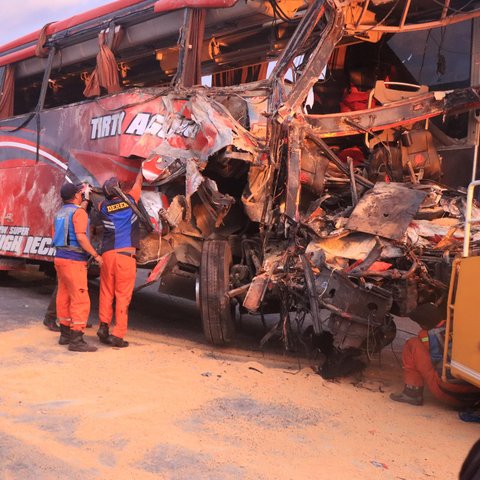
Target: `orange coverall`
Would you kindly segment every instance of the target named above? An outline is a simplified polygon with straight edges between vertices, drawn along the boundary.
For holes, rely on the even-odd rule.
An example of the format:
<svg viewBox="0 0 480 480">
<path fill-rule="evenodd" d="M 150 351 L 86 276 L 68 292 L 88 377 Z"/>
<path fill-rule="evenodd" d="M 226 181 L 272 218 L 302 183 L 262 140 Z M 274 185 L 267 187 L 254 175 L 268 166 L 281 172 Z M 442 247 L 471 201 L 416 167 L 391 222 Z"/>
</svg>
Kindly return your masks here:
<svg viewBox="0 0 480 480">
<path fill-rule="evenodd" d="M 87 273 L 87 262 L 60 258 L 55 258 L 54 263 L 58 279 L 58 289 L 56 299 L 57 314 L 60 324 L 70 327 L 74 331 L 84 331 L 88 320 L 90 309 L 90 300 L 88 292 Z M 88 216 L 86 212 L 83 208 L 79 208 L 74 214 L 72 218 L 75 233 L 86 233 L 88 226 Z"/>
<path fill-rule="evenodd" d="M 113 317 L 113 303 L 115 299 L 115 316 L 116 322 L 111 335 L 124 339 L 127 332 L 128 322 L 128 309 L 133 292 L 136 274 L 136 261 L 133 255 L 135 254 L 135 247 L 110 250 L 102 254 L 103 263 L 100 274 L 100 286 L 99 317 L 100 321 L 110 325 Z M 138 188 L 134 187 L 128 193 L 138 203 L 141 193 L 141 185 Z M 118 252 L 129 252 L 132 256 L 126 256 Z"/>
<path fill-rule="evenodd" d="M 461 394 L 471 394 L 480 391 L 472 385 L 447 383 L 443 381 L 433 365 L 430 355 L 429 348 L 428 338 L 428 334 L 425 330 L 421 330 L 419 337 L 409 339 L 404 345 L 402 353 L 402 358 L 404 373 L 404 384 L 416 387 L 422 387 L 426 384 L 431 393 L 439 400 L 444 402 L 450 405 L 459 407 L 464 405 L 461 399 Z"/>
</svg>

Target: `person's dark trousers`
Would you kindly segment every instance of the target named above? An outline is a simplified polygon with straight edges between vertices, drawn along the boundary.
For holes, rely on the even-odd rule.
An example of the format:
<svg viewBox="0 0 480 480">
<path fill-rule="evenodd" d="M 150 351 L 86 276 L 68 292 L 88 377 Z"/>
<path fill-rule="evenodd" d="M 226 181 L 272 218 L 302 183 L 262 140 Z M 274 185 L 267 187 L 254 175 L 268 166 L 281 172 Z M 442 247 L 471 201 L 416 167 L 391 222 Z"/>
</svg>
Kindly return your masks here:
<svg viewBox="0 0 480 480">
<path fill-rule="evenodd" d="M 57 288 L 56 286 L 51 296 L 50 301 L 45 314 L 44 318 L 43 323 L 49 330 L 57 332 L 60 330 L 57 324 L 56 300 L 57 292 Z"/>
</svg>

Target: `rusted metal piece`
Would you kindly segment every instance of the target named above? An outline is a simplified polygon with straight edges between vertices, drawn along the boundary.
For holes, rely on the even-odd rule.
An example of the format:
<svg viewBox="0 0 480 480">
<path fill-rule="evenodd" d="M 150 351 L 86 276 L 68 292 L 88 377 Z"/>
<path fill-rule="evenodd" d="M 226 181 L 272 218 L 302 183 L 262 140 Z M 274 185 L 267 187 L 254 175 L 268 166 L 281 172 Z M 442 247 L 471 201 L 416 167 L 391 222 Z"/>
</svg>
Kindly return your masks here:
<svg viewBox="0 0 480 480">
<path fill-rule="evenodd" d="M 301 143 L 301 184 L 319 196 L 323 193 L 325 186 L 326 175 L 330 161 L 323 155 L 322 151 L 318 146 L 308 139 L 304 138 Z"/>
<path fill-rule="evenodd" d="M 346 225 L 347 229 L 376 235 L 395 240 L 400 240 L 403 236 L 410 222 L 417 212 L 427 193 L 408 188 L 401 184 L 379 182 L 369 191 L 363 196 L 353 211 Z"/>
<path fill-rule="evenodd" d="M 214 182 L 210 179 L 206 178 L 201 184 L 198 190 L 198 194 L 215 225 L 215 227 L 219 227 L 230 209 L 230 208 L 235 201 L 234 198 L 227 194 L 223 194 L 219 192 Z"/>
<path fill-rule="evenodd" d="M 310 308 L 310 312 L 312 319 L 315 334 L 319 334 L 323 331 L 321 323 L 320 312 L 320 307 L 315 284 L 315 277 L 309 262 L 303 253 L 300 257 L 304 270 L 306 286 L 307 291 L 309 300 Z"/>
<path fill-rule="evenodd" d="M 352 158 L 348 157 L 347 160 L 349 171 L 351 186 L 351 190 L 352 202 L 353 206 L 356 206 L 358 202 L 358 195 L 356 181 L 354 170 L 354 167 Z"/>
<path fill-rule="evenodd" d="M 412 265 L 408 271 L 402 271 L 395 269 L 384 271 L 371 271 L 367 270 L 359 271 L 355 271 L 349 272 L 349 276 L 358 278 L 363 277 L 368 277 L 389 278 L 393 280 L 406 280 L 412 277 L 419 266 L 418 262 L 414 261 Z"/>
<path fill-rule="evenodd" d="M 367 323 L 367 319 L 352 313 L 347 312 L 336 306 L 326 301 L 320 300 L 319 305 L 323 308 L 330 311 L 339 317 L 345 320 L 352 322 L 357 322 L 361 324 Z"/>
<path fill-rule="evenodd" d="M 381 288 L 371 285 L 368 289 L 355 284 L 345 276 L 334 271 L 322 271 L 316 280 L 316 287 L 319 294 L 319 301 L 321 306 L 346 319 L 364 324 L 375 325 L 381 325 L 385 317 L 389 312 L 392 304 L 392 298 L 390 292 Z"/>
<path fill-rule="evenodd" d="M 311 132 L 307 132 L 305 136 L 321 147 L 325 155 L 347 176 L 350 174 L 349 169 L 342 162 L 334 152 L 330 148 L 321 137 Z M 359 175 L 355 174 L 355 179 L 362 185 L 368 188 L 372 188 L 374 184 L 367 179 Z"/>
<path fill-rule="evenodd" d="M 249 283 L 250 284 L 242 285 L 242 286 L 231 290 L 227 292 L 227 296 L 231 298 L 242 295 L 248 291 L 250 287 L 251 284 Z"/>
<path fill-rule="evenodd" d="M 259 309 L 265 294 L 268 284 L 270 280 L 270 276 L 268 273 L 264 273 L 255 277 L 250 284 L 245 298 L 243 302 L 243 307 L 247 309 L 248 311 L 255 312 Z"/>
<path fill-rule="evenodd" d="M 285 214 L 292 220 L 297 223 L 299 220 L 299 201 L 301 188 L 300 187 L 301 157 L 301 130 L 294 122 L 290 128 L 288 156 L 288 163 L 286 193 L 286 201 Z"/>
</svg>

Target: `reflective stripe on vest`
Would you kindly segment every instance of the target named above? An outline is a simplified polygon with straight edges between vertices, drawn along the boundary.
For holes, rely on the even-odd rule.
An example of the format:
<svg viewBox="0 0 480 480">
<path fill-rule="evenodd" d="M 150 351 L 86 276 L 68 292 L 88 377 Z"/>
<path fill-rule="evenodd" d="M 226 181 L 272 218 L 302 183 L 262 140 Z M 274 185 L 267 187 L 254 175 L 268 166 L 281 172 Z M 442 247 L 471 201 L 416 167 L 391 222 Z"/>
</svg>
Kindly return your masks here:
<svg viewBox="0 0 480 480">
<path fill-rule="evenodd" d="M 418 334 L 418 338 L 420 339 L 422 343 L 428 343 L 429 341 L 429 334 L 427 330 L 423 329 L 421 329 Z M 428 349 L 428 346 L 427 347 Z"/>
</svg>

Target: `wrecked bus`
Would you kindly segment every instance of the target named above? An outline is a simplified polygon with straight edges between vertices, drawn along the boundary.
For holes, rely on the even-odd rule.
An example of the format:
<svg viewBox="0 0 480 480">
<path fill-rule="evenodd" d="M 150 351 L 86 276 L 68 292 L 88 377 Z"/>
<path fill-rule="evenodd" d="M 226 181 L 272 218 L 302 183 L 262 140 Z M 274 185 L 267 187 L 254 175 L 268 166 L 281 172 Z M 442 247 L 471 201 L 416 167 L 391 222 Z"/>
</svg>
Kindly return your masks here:
<svg viewBox="0 0 480 480">
<path fill-rule="evenodd" d="M 462 247 L 465 191 L 478 156 L 478 110 L 480 106 L 480 1 L 386 0 L 182 0 L 120 0 L 66 20 L 46 25 L 42 30 L 0 47 L 0 192 L 0 266 L 5 270 L 33 261 L 48 269 L 54 253 L 50 235 L 51 218 L 59 205 L 58 190 L 63 181 L 86 181 L 97 188 L 94 205 L 102 200 L 100 185 L 113 174 L 128 186 L 140 167 L 145 178 L 141 203 L 143 230 L 137 264 L 150 269 L 149 283 L 175 274 L 194 280 L 206 339 L 218 346 L 233 342 L 237 311 L 255 314 L 278 313 L 278 322 L 261 341 L 278 336 L 288 349 L 318 338 L 333 365 L 358 352 L 376 353 L 393 340 L 396 330 L 392 315 L 406 315 L 424 302 L 445 302 L 452 260 Z M 472 247 L 478 246 L 480 231 L 472 226 Z"/>
</svg>

